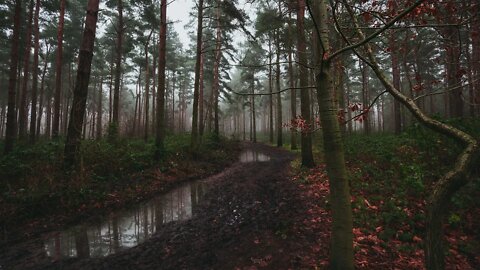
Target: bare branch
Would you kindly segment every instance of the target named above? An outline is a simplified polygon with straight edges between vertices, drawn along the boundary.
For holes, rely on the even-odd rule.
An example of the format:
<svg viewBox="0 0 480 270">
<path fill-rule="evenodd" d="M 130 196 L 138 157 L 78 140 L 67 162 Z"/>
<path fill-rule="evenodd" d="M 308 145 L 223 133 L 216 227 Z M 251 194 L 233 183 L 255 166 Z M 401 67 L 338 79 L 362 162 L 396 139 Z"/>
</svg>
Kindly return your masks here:
<svg viewBox="0 0 480 270">
<path fill-rule="evenodd" d="M 335 52 L 328 57 L 327 60 L 328 61 L 341 54 L 347 51 L 352 50 L 366 44 L 367 43 L 381 34 L 392 26 L 398 21 L 401 19 L 425 1 L 426 0 L 417 0 L 414 4 L 406 9 L 395 17 L 381 28 L 376 31 L 369 36 L 364 38 L 363 40 L 349 46 L 343 48 Z M 358 27 L 359 25 L 355 26 Z"/>
<path fill-rule="evenodd" d="M 282 93 L 287 91 L 294 90 L 314 89 L 317 88 L 314 86 L 310 86 L 306 87 L 294 87 L 286 88 L 276 92 L 268 93 L 241 93 L 233 91 L 231 92 L 237 95 L 244 96 L 268 96 Z"/>
</svg>

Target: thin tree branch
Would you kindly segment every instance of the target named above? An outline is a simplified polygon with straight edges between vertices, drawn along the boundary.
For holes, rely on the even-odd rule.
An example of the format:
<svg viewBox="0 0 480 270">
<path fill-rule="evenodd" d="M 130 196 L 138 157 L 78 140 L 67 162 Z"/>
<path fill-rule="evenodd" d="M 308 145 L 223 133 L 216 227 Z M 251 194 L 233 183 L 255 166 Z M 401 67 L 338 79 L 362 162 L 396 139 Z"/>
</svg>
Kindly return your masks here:
<svg viewBox="0 0 480 270">
<path fill-rule="evenodd" d="M 314 89 L 317 87 L 313 86 L 309 86 L 307 87 L 294 87 L 286 88 L 276 92 L 268 93 L 241 93 L 233 91 L 231 92 L 233 93 L 240 96 L 268 96 L 282 93 L 287 91 L 294 90 Z"/>
<path fill-rule="evenodd" d="M 351 45 L 343 48 L 335 52 L 328 57 L 327 60 L 328 61 L 341 54 L 347 51 L 352 50 L 361 46 L 367 43 L 381 34 L 388 29 L 405 16 L 421 4 L 427 0 L 417 0 L 415 3 L 403 11 L 382 27 L 373 33 L 369 36 L 363 39 L 363 40 Z"/>
<path fill-rule="evenodd" d="M 370 112 L 370 110 L 375 104 L 380 97 L 389 91 L 385 90 L 384 91 L 377 95 L 368 108 L 363 110 L 362 113 L 359 114 L 343 122 L 343 124 L 347 124 L 347 123 L 360 117 L 361 116 L 366 114 Z"/>
</svg>

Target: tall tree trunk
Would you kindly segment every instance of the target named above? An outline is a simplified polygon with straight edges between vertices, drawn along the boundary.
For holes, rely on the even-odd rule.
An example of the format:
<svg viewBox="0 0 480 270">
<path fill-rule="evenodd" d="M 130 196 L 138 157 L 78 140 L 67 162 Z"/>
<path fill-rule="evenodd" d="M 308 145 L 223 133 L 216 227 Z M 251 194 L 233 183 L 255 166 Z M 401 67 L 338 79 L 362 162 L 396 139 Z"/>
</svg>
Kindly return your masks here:
<svg viewBox="0 0 480 270">
<path fill-rule="evenodd" d="M 283 142 L 282 115 L 282 106 L 280 83 L 280 71 L 281 73 L 280 63 L 281 59 L 280 58 L 281 53 L 280 42 L 280 35 L 278 31 L 277 30 L 276 39 L 276 47 L 277 51 L 276 54 L 277 58 L 276 69 L 276 81 L 277 101 L 277 115 L 276 119 L 277 139 L 277 147 L 281 147 L 283 146 Z M 279 11 L 281 15 L 281 7 L 279 3 Z"/>
<path fill-rule="evenodd" d="M 354 269 L 353 246 L 353 226 L 350 189 L 347 176 L 344 153 L 344 147 L 338 120 L 337 116 L 338 106 L 334 99 L 335 95 L 333 86 L 332 67 L 331 61 L 324 60 L 324 55 L 328 55 L 328 51 L 330 47 L 328 29 L 327 0 L 317 0 L 314 10 L 315 12 L 314 18 L 319 24 L 320 31 L 315 35 L 317 48 L 314 49 L 316 62 L 317 96 L 320 109 L 320 114 L 324 144 L 323 145 L 327 171 L 329 178 L 331 199 L 332 221 L 332 230 L 330 260 L 330 269 L 341 269 L 343 270 Z M 326 51 L 321 51 L 324 47 Z"/>
<path fill-rule="evenodd" d="M 214 105 L 213 103 L 214 115 L 214 130 L 215 138 L 219 140 L 219 103 L 220 81 L 220 63 L 222 55 L 221 50 L 222 34 L 221 30 L 220 17 L 220 1 L 217 1 L 217 25 L 216 42 L 215 55 L 214 72 L 213 89 Z"/>
<path fill-rule="evenodd" d="M 200 133 L 199 122 L 201 122 L 202 122 L 203 112 L 201 112 L 199 118 L 199 101 L 201 105 L 203 102 L 198 99 L 203 99 L 203 92 L 200 96 L 200 79 L 201 75 L 202 55 L 202 48 L 203 26 L 203 0 L 199 0 L 198 7 L 197 37 L 196 50 L 195 76 L 194 81 L 194 98 L 193 102 L 192 123 L 192 131 L 191 146 L 196 147 L 199 143 L 199 133 L 201 137 L 201 131 Z M 200 123 L 200 127 L 202 124 Z"/>
<path fill-rule="evenodd" d="M 60 12 L 58 29 L 57 36 L 57 44 L 56 67 L 55 92 L 54 99 L 54 111 L 53 118 L 52 135 L 55 139 L 59 136 L 60 124 L 60 113 L 62 86 L 62 77 L 63 55 L 63 40 L 64 24 L 65 10 L 66 0 L 60 0 Z"/>
<path fill-rule="evenodd" d="M 89 0 L 87 6 L 86 19 L 85 19 L 83 36 L 81 46 L 79 52 L 79 61 L 75 85 L 73 101 L 71 108 L 70 118 L 64 152 L 64 162 L 65 168 L 79 168 L 79 160 L 81 141 L 80 137 L 85 113 L 91 69 L 94 47 L 96 29 L 99 7 L 99 0 Z"/>
<path fill-rule="evenodd" d="M 370 102 L 369 87 L 369 79 L 367 65 L 360 61 L 360 65 L 362 74 L 362 96 L 363 110 L 367 110 L 368 107 Z M 369 133 L 370 135 L 370 112 L 368 112 L 364 111 L 363 124 L 364 133 L 368 135 Z"/>
<path fill-rule="evenodd" d="M 390 54 L 392 66 L 392 71 L 393 83 L 396 89 L 400 89 L 400 72 L 398 54 L 397 42 L 395 38 L 396 34 L 392 30 L 389 35 L 389 42 Z M 395 134 L 400 134 L 402 131 L 402 120 L 401 115 L 400 104 L 398 100 L 394 98 L 393 102 L 394 122 L 394 130 Z M 392 0 L 391 4 L 391 8 L 390 12 L 395 12 L 398 8 L 397 2 Z"/>
<path fill-rule="evenodd" d="M 473 20 L 471 29 L 472 43 L 472 54 L 473 68 L 472 66 L 473 72 L 473 78 L 480 78 L 480 34 L 478 29 L 480 29 L 480 19 L 475 19 L 477 20 Z M 474 85 L 474 102 L 477 108 L 477 116 L 480 116 L 480 80 L 477 79 Z M 480 6 L 476 0 L 472 0 L 471 3 L 475 6 L 473 14 L 480 14 Z"/>
<path fill-rule="evenodd" d="M 103 77 L 101 77 L 99 83 L 99 89 L 97 102 L 97 119 L 96 138 L 98 140 L 100 140 L 102 136 L 102 129 L 103 123 L 102 119 L 103 113 Z"/>
<path fill-rule="evenodd" d="M 203 136 L 205 124 L 204 117 L 204 66 L 204 54 L 202 53 L 200 58 L 201 58 L 200 68 L 199 93 L 199 114 L 198 118 L 199 126 L 199 137 Z M 205 46 L 203 42 L 202 44 L 202 51 Z"/>
<path fill-rule="evenodd" d="M 255 143 L 257 142 L 256 133 L 256 120 L 255 101 L 255 82 L 254 75 L 252 75 L 252 79 L 251 100 L 251 124 L 251 140 Z M 255 74 L 255 72 L 252 73 Z"/>
<path fill-rule="evenodd" d="M 16 89 L 17 79 L 18 57 L 19 38 L 21 23 L 20 25 L 21 13 L 21 0 L 15 0 L 15 6 L 13 20 L 13 32 L 11 45 L 10 58 L 9 74 L 8 97 L 8 104 L 7 117 L 6 130 L 4 152 L 6 154 L 10 153 L 13 149 L 15 141 L 16 133 L 16 111 L 15 107 L 16 103 Z"/>
<path fill-rule="evenodd" d="M 120 101 L 120 84 L 122 72 L 123 41 L 124 26 L 123 15 L 123 0 L 118 0 L 117 5 L 118 18 L 117 27 L 116 53 L 116 57 L 115 64 L 116 64 L 115 71 L 114 94 L 113 101 L 113 107 L 112 126 L 111 124 L 112 130 L 109 130 L 109 139 L 113 141 L 118 138 L 120 117 L 119 113 Z"/>
<path fill-rule="evenodd" d="M 46 125 L 45 136 L 46 138 L 50 138 L 51 137 L 51 133 L 52 127 L 51 129 L 52 123 L 52 98 L 50 95 L 47 97 L 46 116 Z"/>
<path fill-rule="evenodd" d="M 273 54 L 272 49 L 272 43 L 270 37 L 268 40 L 269 53 L 268 51 L 269 65 L 268 77 L 269 81 L 269 91 L 270 95 L 269 96 L 269 140 L 273 145 L 274 139 L 274 135 L 273 104 L 273 86 L 272 57 Z"/>
<path fill-rule="evenodd" d="M 305 0 L 298 0 L 297 19 L 297 29 L 298 41 L 297 46 L 299 65 L 299 73 L 301 93 L 301 112 L 303 120 L 305 120 L 308 126 L 312 127 L 312 122 L 310 110 L 310 95 L 308 89 L 308 72 L 305 66 L 307 65 L 307 58 L 304 23 L 305 7 Z M 308 129 L 301 132 L 301 144 L 302 166 L 307 167 L 314 167 L 314 162 L 312 150 L 312 139 L 311 130 Z"/>
<path fill-rule="evenodd" d="M 455 118 L 459 118 L 463 116 L 463 103 L 462 99 L 463 87 L 461 87 L 460 63 L 461 51 L 459 41 L 459 30 L 454 26 L 445 28 L 444 34 L 446 53 L 446 65 L 447 87 L 449 89 L 453 89 L 449 94 L 449 116 Z"/>
<path fill-rule="evenodd" d="M 30 139 L 30 143 L 34 144 L 37 136 L 36 134 L 37 128 L 36 129 L 37 111 L 37 96 L 38 80 L 39 58 L 39 18 L 40 4 L 40 0 L 36 0 L 34 20 L 34 54 L 32 82 L 31 105 Z"/>
<path fill-rule="evenodd" d="M 288 55 L 288 62 L 289 82 L 289 86 L 291 89 L 291 116 L 292 120 L 297 118 L 297 94 L 295 89 L 295 80 L 296 82 L 295 73 L 293 67 L 293 56 L 292 58 L 293 51 L 292 46 L 293 48 L 293 41 L 294 37 L 293 33 L 293 29 L 291 21 L 292 15 L 289 10 L 288 31 L 288 44 L 289 48 Z M 297 147 L 296 131 L 293 128 L 291 131 L 291 149 L 296 151 Z"/>
<path fill-rule="evenodd" d="M 27 134 L 28 112 L 27 98 L 28 92 L 28 85 L 30 70 L 30 59 L 32 39 L 32 28 L 34 8 L 34 4 L 33 0 L 30 0 L 29 15 L 26 36 L 25 50 L 24 57 L 24 62 L 23 69 L 24 67 L 23 84 L 20 98 L 19 115 L 19 139 L 23 140 L 26 139 Z M 33 68 L 38 68 L 37 66 Z"/>
<path fill-rule="evenodd" d="M 145 86 L 145 124 L 144 137 L 145 143 L 148 139 L 149 133 L 149 127 L 150 129 L 149 123 L 150 119 L 149 118 L 149 106 L 150 101 L 149 97 L 150 93 L 150 78 L 149 65 L 148 48 L 150 39 L 153 33 L 153 29 L 149 35 L 147 41 L 145 45 L 145 65 L 146 63 L 145 72 L 145 81 L 146 79 Z"/>
<path fill-rule="evenodd" d="M 38 118 L 37 116 L 36 132 L 37 140 L 40 135 L 40 131 L 43 113 L 44 108 L 45 92 L 45 79 L 48 62 L 49 49 L 47 46 L 47 51 L 45 55 L 44 61 L 44 65 L 43 67 L 41 81 L 40 86 L 39 101 Z"/>
<path fill-rule="evenodd" d="M 155 147 L 155 154 L 154 159 L 159 160 L 164 150 L 165 126 L 165 84 L 165 71 L 166 63 L 165 59 L 166 49 L 166 36 L 167 28 L 166 15 L 167 5 L 166 0 L 161 0 L 161 17 L 160 22 L 159 45 L 158 75 L 158 82 L 157 105 L 157 123 Z"/>
<path fill-rule="evenodd" d="M 157 65 L 156 48 L 159 46 L 153 46 L 154 51 L 152 56 L 153 56 L 152 77 L 152 131 L 155 135 L 156 133 L 156 99 L 157 93 L 156 95 L 157 71 Z M 154 34 L 153 43 L 153 44 L 157 44 L 157 41 Z"/>
</svg>

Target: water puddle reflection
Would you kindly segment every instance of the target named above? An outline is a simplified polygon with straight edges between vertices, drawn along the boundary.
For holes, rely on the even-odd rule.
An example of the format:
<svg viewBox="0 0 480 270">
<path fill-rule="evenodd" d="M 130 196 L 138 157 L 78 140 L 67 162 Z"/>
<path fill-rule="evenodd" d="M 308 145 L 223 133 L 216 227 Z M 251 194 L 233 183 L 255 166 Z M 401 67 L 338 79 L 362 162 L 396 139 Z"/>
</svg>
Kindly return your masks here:
<svg viewBox="0 0 480 270">
<path fill-rule="evenodd" d="M 270 161 L 270 157 L 264 154 L 254 150 L 246 150 L 248 151 L 244 151 L 240 156 L 240 161 L 245 163 L 250 162 L 263 162 Z"/>
<path fill-rule="evenodd" d="M 50 234 L 45 237 L 44 247 L 46 255 L 56 260 L 68 257 L 77 257 L 81 258 L 92 257 L 101 257 L 110 255 L 124 249 L 136 246 L 152 236 L 163 224 L 175 221 L 188 220 L 195 211 L 199 201 L 201 201 L 206 190 L 206 184 L 201 181 L 196 181 L 180 187 L 169 192 L 133 209 L 127 210 L 108 217 L 104 222 L 94 225 L 80 225 L 68 230 L 61 232 L 55 232 Z"/>
</svg>

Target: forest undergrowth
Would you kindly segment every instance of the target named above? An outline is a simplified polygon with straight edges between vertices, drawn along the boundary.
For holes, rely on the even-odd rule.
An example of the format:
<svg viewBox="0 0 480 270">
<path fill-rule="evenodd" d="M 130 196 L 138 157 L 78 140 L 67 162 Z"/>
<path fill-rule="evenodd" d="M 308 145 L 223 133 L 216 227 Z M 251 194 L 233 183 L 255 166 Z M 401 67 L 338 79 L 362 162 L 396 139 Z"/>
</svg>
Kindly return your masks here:
<svg viewBox="0 0 480 270">
<path fill-rule="evenodd" d="M 356 267 L 360 269 L 389 269 L 394 265 L 398 269 L 424 269 L 425 205 L 434 183 L 452 166 L 457 155 L 462 149 L 455 142 L 419 126 L 413 126 L 399 136 L 386 134 L 368 135 L 349 135 L 345 140 L 347 163 L 350 181 L 354 222 L 354 242 Z M 474 269 L 480 265 L 480 200 L 480 166 L 478 168 L 469 184 L 458 192 L 451 202 L 451 210 L 446 223 L 446 249 L 448 269 Z M 310 198 L 309 210 L 302 226 L 313 228 L 320 232 L 318 237 L 323 237 L 323 241 L 328 241 L 331 218 L 328 213 L 329 205 L 329 186 L 325 165 L 319 162 L 318 166 L 310 170 L 298 170 L 294 177 L 302 189 L 305 197 Z M 480 138 L 480 122 L 476 120 L 451 121 L 453 125 Z M 312 257 L 311 265 L 328 265 L 328 254 Z M 317 160 L 321 160 L 322 156 L 317 156 Z"/>
<path fill-rule="evenodd" d="M 154 141 L 145 142 L 139 139 L 123 139 L 113 144 L 103 140 L 98 141 L 88 140 L 82 143 L 82 156 L 81 167 L 79 171 L 65 173 L 62 167 L 63 148 L 64 142 L 60 140 L 56 141 L 40 142 L 34 146 L 28 145 L 19 146 L 7 156 L 0 156 L 0 179 L 7 184 L 0 186 L 0 227 L 3 231 L 2 240 L 12 240 L 21 232 L 25 235 L 49 230 L 85 218 L 94 218 L 95 216 L 119 207 L 126 207 L 133 202 L 141 201 L 190 179 L 205 177 L 223 169 L 238 159 L 239 146 L 237 142 L 222 138 L 218 141 L 211 136 L 206 136 L 200 149 L 193 151 L 190 146 L 190 134 L 178 135 L 166 137 L 163 158 L 157 162 L 153 159 Z"/>
</svg>

